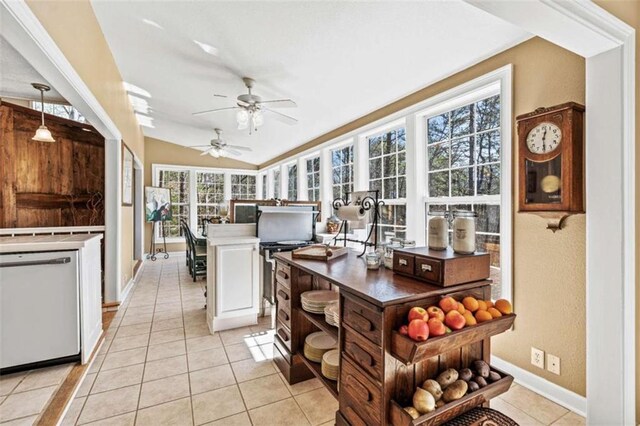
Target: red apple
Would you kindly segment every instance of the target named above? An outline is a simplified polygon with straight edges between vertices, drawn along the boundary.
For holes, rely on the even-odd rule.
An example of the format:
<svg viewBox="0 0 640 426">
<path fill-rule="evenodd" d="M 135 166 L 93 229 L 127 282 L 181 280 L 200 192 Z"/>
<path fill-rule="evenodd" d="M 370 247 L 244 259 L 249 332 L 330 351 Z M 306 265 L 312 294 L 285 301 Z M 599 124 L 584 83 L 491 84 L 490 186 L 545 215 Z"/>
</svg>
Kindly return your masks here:
<svg viewBox="0 0 640 426">
<path fill-rule="evenodd" d="M 408 333 L 410 338 L 416 341 L 427 341 L 429 334 L 429 329 L 428 325 L 424 320 L 420 319 L 413 319 L 409 324 L 408 329 Z"/>
<path fill-rule="evenodd" d="M 429 318 L 427 318 L 427 320 L 433 318 L 435 318 L 443 322 L 445 318 L 445 313 L 439 307 L 435 306 L 431 306 L 426 309 Z"/>
<path fill-rule="evenodd" d="M 452 310 L 446 314 L 445 318 L 445 322 L 447 326 L 454 330 L 458 330 L 464 327 L 466 323 L 465 317 L 456 310 Z"/>
<path fill-rule="evenodd" d="M 440 336 L 445 334 L 446 333 L 446 329 L 444 324 L 439 319 L 435 318 L 432 318 L 428 320 L 429 331 L 429 335 L 432 336 Z"/>
<path fill-rule="evenodd" d="M 420 319 L 422 320 L 427 313 L 427 311 L 421 307 L 414 307 L 409 311 L 408 318 L 409 323 L 412 321 L 416 319 Z"/>
<path fill-rule="evenodd" d="M 447 313 L 452 310 L 457 310 L 458 308 L 458 302 L 454 299 L 451 297 L 444 297 L 446 298 L 442 298 L 439 302 L 439 307 L 446 313 Z"/>
<path fill-rule="evenodd" d="M 402 325 L 399 329 L 399 333 L 402 335 L 408 335 L 408 326 L 406 325 Z"/>
</svg>

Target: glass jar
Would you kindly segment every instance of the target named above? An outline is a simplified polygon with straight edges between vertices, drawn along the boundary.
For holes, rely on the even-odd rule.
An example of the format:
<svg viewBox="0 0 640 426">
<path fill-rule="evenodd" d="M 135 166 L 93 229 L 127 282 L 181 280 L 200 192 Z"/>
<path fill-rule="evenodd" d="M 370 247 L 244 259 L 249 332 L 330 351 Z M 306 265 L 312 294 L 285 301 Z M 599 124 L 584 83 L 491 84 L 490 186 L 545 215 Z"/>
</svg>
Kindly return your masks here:
<svg viewBox="0 0 640 426">
<path fill-rule="evenodd" d="M 376 251 L 372 251 L 368 253 L 366 253 L 365 257 L 367 268 L 368 269 L 376 270 L 379 269 L 380 265 L 380 260 L 381 260 L 379 255 Z"/>
<path fill-rule="evenodd" d="M 385 245 L 384 260 L 384 264 L 385 268 L 389 269 L 393 269 L 393 262 L 394 250 L 402 247 L 398 244 L 390 243 Z"/>
<path fill-rule="evenodd" d="M 473 254 L 476 249 L 476 219 L 477 215 L 474 211 L 458 210 L 453 212 L 453 240 L 452 245 L 454 252 L 461 254 Z"/>
<path fill-rule="evenodd" d="M 401 244 L 402 246 L 402 248 L 414 248 L 416 247 L 416 243 L 415 240 L 402 240 Z"/>
<path fill-rule="evenodd" d="M 338 232 L 341 224 L 343 222 L 335 215 L 333 215 L 327 219 L 326 230 L 326 232 L 330 234 L 334 234 Z"/>
<path fill-rule="evenodd" d="M 430 218 L 428 222 L 428 248 L 435 250 L 446 250 L 448 246 L 448 212 L 431 212 L 429 214 Z"/>
</svg>

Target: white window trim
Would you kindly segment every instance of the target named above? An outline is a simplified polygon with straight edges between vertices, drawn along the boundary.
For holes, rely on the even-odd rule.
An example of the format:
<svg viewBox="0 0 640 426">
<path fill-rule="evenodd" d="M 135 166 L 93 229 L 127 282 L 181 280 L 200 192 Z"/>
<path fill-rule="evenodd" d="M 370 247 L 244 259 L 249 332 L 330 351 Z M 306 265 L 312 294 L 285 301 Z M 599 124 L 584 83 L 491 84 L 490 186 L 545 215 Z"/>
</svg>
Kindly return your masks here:
<svg viewBox="0 0 640 426">
<path fill-rule="evenodd" d="M 242 169 L 216 168 L 192 166 L 188 166 L 161 164 L 152 164 L 152 186 L 159 186 L 159 174 L 161 170 L 178 171 L 185 171 L 189 172 L 189 224 L 193 232 L 196 233 L 198 228 L 197 217 L 197 196 L 196 173 L 217 173 L 224 174 L 224 200 L 228 202 L 231 198 L 231 175 L 235 175 L 240 174 L 258 176 L 258 170 Z M 181 243 L 185 241 L 184 237 L 169 237 L 165 239 L 167 243 Z M 159 236 L 159 229 L 157 226 L 154 237 L 156 243 L 161 243 L 165 240 Z"/>
</svg>

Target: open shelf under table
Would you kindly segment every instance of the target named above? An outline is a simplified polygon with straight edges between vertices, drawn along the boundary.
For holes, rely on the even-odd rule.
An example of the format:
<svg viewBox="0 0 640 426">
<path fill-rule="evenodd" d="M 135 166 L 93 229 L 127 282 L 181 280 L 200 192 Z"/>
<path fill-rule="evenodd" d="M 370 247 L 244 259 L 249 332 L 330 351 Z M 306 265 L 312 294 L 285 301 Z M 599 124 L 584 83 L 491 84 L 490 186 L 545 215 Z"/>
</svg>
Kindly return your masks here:
<svg viewBox="0 0 640 426">
<path fill-rule="evenodd" d="M 302 351 L 299 351 L 298 354 L 301 359 L 307 366 L 312 372 L 324 385 L 335 398 L 338 399 L 338 387 L 337 382 L 328 379 L 322 375 L 321 369 L 321 365 L 317 363 L 311 361 L 307 359 L 304 355 Z"/>
<path fill-rule="evenodd" d="M 315 314 L 305 311 L 298 307 L 299 312 L 313 324 L 321 330 L 327 333 L 333 337 L 337 340 L 338 338 L 338 328 L 333 326 L 326 322 L 324 314 Z"/>
</svg>

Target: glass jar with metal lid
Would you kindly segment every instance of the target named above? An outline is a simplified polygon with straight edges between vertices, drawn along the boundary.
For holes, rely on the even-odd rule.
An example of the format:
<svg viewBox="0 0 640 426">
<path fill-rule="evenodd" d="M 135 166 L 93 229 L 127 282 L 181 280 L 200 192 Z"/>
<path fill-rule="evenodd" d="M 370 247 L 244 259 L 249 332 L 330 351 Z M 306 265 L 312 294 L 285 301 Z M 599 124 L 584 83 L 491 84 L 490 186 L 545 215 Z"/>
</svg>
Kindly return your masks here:
<svg viewBox="0 0 640 426">
<path fill-rule="evenodd" d="M 474 211 L 461 210 L 453 211 L 453 234 L 452 245 L 454 252 L 461 254 L 473 254 L 476 249 L 476 221 L 477 215 Z"/>
</svg>

